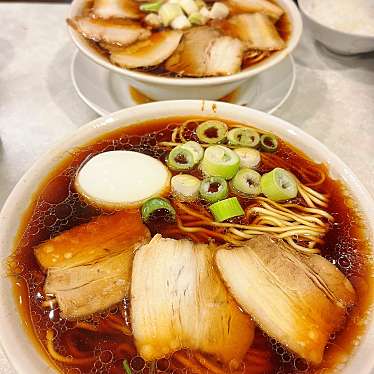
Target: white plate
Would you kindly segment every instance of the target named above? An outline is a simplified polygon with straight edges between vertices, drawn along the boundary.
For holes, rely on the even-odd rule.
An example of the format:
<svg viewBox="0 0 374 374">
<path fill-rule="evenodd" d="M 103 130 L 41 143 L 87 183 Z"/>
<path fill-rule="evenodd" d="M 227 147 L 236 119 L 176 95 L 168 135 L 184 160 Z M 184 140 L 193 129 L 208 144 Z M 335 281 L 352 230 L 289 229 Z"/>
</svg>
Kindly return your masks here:
<svg viewBox="0 0 374 374">
<path fill-rule="evenodd" d="M 112 72 L 93 62 L 81 53 L 78 50 L 73 57 L 71 65 L 71 75 L 74 86 L 78 94 L 83 101 L 96 112 L 101 115 L 106 115 L 124 108 L 133 106 L 138 104 L 131 95 L 129 81 L 124 77 Z M 292 56 L 289 56 L 281 62 L 273 67 L 251 78 L 238 89 L 232 96 L 232 103 L 249 107 L 265 112 L 272 113 L 277 109 L 286 101 L 293 89 L 295 82 L 295 64 Z M 197 94 L 195 99 L 200 99 Z"/>
</svg>

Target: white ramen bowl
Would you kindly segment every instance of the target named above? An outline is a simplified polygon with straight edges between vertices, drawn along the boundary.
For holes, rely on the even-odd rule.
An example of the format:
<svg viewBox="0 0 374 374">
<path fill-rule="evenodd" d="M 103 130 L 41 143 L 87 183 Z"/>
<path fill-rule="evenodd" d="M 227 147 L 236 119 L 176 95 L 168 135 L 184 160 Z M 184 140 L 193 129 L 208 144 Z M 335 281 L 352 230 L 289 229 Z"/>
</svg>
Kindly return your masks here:
<svg viewBox="0 0 374 374">
<path fill-rule="evenodd" d="M 292 30 L 287 44 L 286 48 L 281 51 L 273 53 L 270 57 L 255 65 L 230 76 L 198 78 L 183 78 L 163 77 L 128 69 L 118 67 L 108 61 L 109 60 L 89 45 L 85 39 L 76 31 L 69 27 L 69 31 L 72 38 L 79 50 L 95 62 L 129 81 L 131 85 L 153 100 L 196 99 L 200 99 L 217 100 L 227 95 L 235 90 L 247 79 L 268 69 L 281 61 L 291 53 L 297 45 L 300 39 L 302 32 L 302 19 L 297 7 L 292 0 L 278 0 L 279 5 L 285 10 L 288 15 Z M 70 18 L 80 14 L 84 5 L 87 0 L 73 0 L 70 12 Z"/>
<path fill-rule="evenodd" d="M 248 108 L 220 102 L 186 100 L 154 103 L 128 108 L 95 120 L 80 128 L 69 137 L 52 148 L 49 152 L 39 159 L 21 179 L 8 198 L 0 214 L 1 229 L 0 234 L 0 258 L 4 259 L 11 254 L 14 248 L 16 235 L 22 221 L 23 214 L 42 182 L 48 175 L 69 153 L 73 149 L 84 145 L 114 130 L 144 121 L 179 116 L 213 116 L 248 124 L 252 124 L 257 127 L 274 133 L 305 152 L 313 160 L 325 163 L 328 167 L 332 176 L 342 181 L 349 189 L 352 196 L 357 203 L 367 227 L 369 238 L 373 244 L 374 228 L 374 203 L 367 191 L 348 167 L 322 144 L 318 141 L 298 128 L 283 120 L 268 114 Z M 0 342 L 7 356 L 17 372 L 30 374 L 55 373 L 54 366 L 42 357 L 39 350 L 27 334 L 17 308 L 10 279 L 0 276 L 0 319 L 1 323 L 0 336 Z M 369 374 L 374 367 L 374 321 L 368 323 L 367 330 L 355 352 L 350 358 L 345 369 L 338 372 L 342 374 L 354 373 Z"/>
<path fill-rule="evenodd" d="M 311 4 L 310 0 L 298 0 L 299 7 L 303 17 L 306 27 L 312 31 L 314 38 L 320 42 L 333 52 L 343 55 L 351 55 L 370 52 L 370 51 L 374 51 L 374 36 L 354 34 L 340 31 L 320 23 L 316 18 L 311 15 L 310 10 Z"/>
</svg>

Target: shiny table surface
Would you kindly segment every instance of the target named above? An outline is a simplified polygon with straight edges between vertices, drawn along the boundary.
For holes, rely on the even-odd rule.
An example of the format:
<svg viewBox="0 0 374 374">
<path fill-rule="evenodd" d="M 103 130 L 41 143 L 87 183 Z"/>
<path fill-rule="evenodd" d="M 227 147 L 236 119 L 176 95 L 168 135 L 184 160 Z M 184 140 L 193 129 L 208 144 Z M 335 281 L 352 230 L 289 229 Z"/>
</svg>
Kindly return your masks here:
<svg viewBox="0 0 374 374">
<path fill-rule="evenodd" d="M 0 38 L 0 206 L 22 175 L 40 155 L 62 138 L 69 135 L 81 125 L 97 117 L 95 113 L 83 103 L 75 92 L 70 77 L 70 63 L 75 48 L 69 38 L 64 20 L 68 12 L 68 4 L 26 3 L 12 3 L 0 2 L 0 22 L 2 30 Z M 296 85 L 290 99 L 274 114 L 298 126 L 324 143 L 343 160 L 356 173 L 374 198 L 374 53 L 361 56 L 349 57 L 336 56 L 314 41 L 306 29 L 301 43 L 294 54 L 297 70 Z M 0 351 L 0 374 L 15 374 L 9 363 Z"/>
</svg>

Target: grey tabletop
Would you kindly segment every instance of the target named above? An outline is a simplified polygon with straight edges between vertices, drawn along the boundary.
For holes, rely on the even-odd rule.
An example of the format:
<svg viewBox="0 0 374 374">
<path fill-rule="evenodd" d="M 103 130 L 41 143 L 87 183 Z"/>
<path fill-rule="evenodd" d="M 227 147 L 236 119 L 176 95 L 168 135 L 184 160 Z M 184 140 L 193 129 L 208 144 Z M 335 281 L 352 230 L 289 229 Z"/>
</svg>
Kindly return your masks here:
<svg viewBox="0 0 374 374">
<path fill-rule="evenodd" d="M 2 3 L 0 5 L 0 21 L 2 32 L 0 36 L 0 136 L 1 140 L 0 157 L 0 207 L 22 175 L 38 157 L 62 138 L 70 134 L 80 126 L 98 116 L 83 103 L 75 92 L 70 77 L 70 64 L 75 48 L 69 38 L 64 20 L 68 12 L 68 4 Z M 374 53 L 355 57 L 342 57 L 334 55 L 313 40 L 306 29 L 301 42 L 295 53 L 297 79 L 295 88 L 289 99 L 275 114 L 289 121 L 319 139 L 349 165 L 374 197 Z M 9 363 L 0 351 L 0 374 L 15 374 Z"/>
</svg>

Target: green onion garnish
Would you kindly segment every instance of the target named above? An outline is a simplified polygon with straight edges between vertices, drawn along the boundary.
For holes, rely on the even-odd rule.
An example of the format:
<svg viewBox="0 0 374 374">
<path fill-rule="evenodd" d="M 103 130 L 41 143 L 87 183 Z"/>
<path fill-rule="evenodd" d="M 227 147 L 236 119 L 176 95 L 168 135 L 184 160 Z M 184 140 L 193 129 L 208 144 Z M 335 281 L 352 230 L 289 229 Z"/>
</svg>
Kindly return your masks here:
<svg viewBox="0 0 374 374">
<path fill-rule="evenodd" d="M 261 193 L 261 189 L 260 185 L 261 175 L 256 171 L 249 168 L 240 169 L 231 182 L 233 189 L 244 195 L 248 197 L 253 197 L 257 196 Z"/>
<path fill-rule="evenodd" d="M 132 374 L 132 371 L 129 365 L 127 360 L 125 359 L 123 362 L 123 368 L 126 374 Z"/>
<path fill-rule="evenodd" d="M 215 144 L 223 141 L 226 137 L 227 130 L 227 126 L 224 122 L 216 120 L 208 120 L 198 125 L 196 129 L 196 133 L 200 141 L 204 143 Z"/>
<path fill-rule="evenodd" d="M 228 194 L 228 187 L 227 183 L 225 179 L 221 177 L 210 177 L 203 180 L 200 186 L 200 195 L 206 202 L 214 203 L 218 201 L 226 198 Z"/>
<path fill-rule="evenodd" d="M 140 10 L 144 12 L 158 12 L 160 8 L 163 3 L 163 1 L 157 1 L 155 2 L 145 3 L 140 5 Z"/>
<path fill-rule="evenodd" d="M 187 149 L 191 152 L 192 152 L 194 158 L 194 162 L 196 163 L 200 162 L 203 157 L 204 153 L 204 149 L 203 148 L 198 142 L 193 141 L 189 141 L 180 146 L 183 149 Z"/>
<path fill-rule="evenodd" d="M 225 146 L 219 145 L 215 145 L 207 148 L 200 166 L 201 169 L 204 174 L 210 176 L 218 176 L 223 178 L 227 180 L 233 178 L 239 169 L 240 164 L 240 160 L 238 155 L 233 151 Z"/>
<path fill-rule="evenodd" d="M 271 172 L 264 174 L 261 178 L 261 190 L 264 195 L 268 198 L 273 201 L 277 201 L 288 200 L 296 197 L 298 193 L 298 189 L 296 179 L 290 172 L 284 169 L 280 168 L 274 168 Z"/>
<path fill-rule="evenodd" d="M 278 148 L 278 141 L 276 137 L 274 135 L 270 134 L 263 134 L 260 139 L 260 146 L 262 151 L 267 152 L 275 152 Z"/>
<path fill-rule="evenodd" d="M 193 168 L 196 162 L 195 161 L 196 156 L 194 152 L 191 148 L 182 146 L 177 146 L 171 150 L 168 156 L 167 163 L 170 169 L 177 171 L 182 171 L 189 170 Z"/>
<path fill-rule="evenodd" d="M 255 148 L 259 145 L 260 141 L 260 135 L 255 130 L 248 128 L 234 128 L 229 131 L 227 135 L 227 138 L 230 144 L 248 147 Z"/>
<path fill-rule="evenodd" d="M 236 197 L 232 197 L 224 200 L 219 201 L 211 205 L 209 208 L 214 217 L 216 222 L 222 222 L 226 220 L 234 217 L 241 216 L 245 213 Z"/>
<path fill-rule="evenodd" d="M 175 221 L 176 215 L 175 210 L 167 199 L 163 198 L 151 198 L 144 203 L 141 210 L 142 218 L 144 222 L 148 222 L 156 219 L 165 218 L 169 221 Z"/>
</svg>

